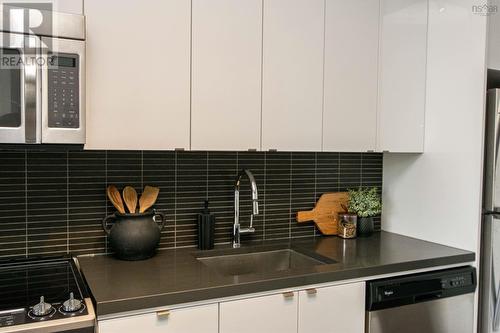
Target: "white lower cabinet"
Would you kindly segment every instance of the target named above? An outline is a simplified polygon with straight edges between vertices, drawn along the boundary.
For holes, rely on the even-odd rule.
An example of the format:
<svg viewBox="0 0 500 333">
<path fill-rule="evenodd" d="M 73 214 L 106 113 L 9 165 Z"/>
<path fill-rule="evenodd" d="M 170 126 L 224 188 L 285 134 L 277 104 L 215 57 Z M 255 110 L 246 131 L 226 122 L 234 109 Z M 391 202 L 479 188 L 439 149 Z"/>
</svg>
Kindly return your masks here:
<svg viewBox="0 0 500 333">
<path fill-rule="evenodd" d="M 365 325 L 365 282 L 346 284 L 314 288 L 239 299 L 212 304 L 188 307 L 104 320 L 98 321 L 98 333 L 134 333 L 138 332 L 159 333 L 193 333 L 197 332 L 210 333 L 348 333 L 363 333 Z"/>
<path fill-rule="evenodd" d="M 98 333 L 136 333 L 140 332 L 155 333 L 192 333 L 196 332 L 211 333 L 218 333 L 218 304 L 207 305 L 199 306 L 175 309 L 167 312 L 157 312 L 120 318 L 98 321 Z"/>
<path fill-rule="evenodd" d="M 270 295 L 220 303 L 220 333 L 288 333 L 297 332 L 297 315 L 298 295 L 297 291 L 289 293 Z"/>
<path fill-rule="evenodd" d="M 365 283 L 361 282 L 327 287 L 310 289 L 299 292 L 298 333 L 363 333 L 365 328 Z"/>
</svg>

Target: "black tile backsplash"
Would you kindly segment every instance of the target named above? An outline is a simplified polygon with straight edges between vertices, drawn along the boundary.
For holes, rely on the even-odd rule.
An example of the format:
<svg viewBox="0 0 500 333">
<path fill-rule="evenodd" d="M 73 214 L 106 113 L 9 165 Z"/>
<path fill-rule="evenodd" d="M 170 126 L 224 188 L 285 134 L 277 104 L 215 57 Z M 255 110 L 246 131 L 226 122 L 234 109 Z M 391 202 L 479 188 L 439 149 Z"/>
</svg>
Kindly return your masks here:
<svg viewBox="0 0 500 333">
<path fill-rule="evenodd" d="M 69 148 L 9 148 L 0 152 L 0 258 L 63 253 L 110 253 L 106 238 L 101 228 L 101 219 L 115 211 L 106 198 L 105 189 L 108 184 L 115 184 L 121 189 L 126 185 L 133 185 L 139 193 L 145 185 L 155 185 L 161 189 L 156 208 L 166 214 L 167 224 L 163 232 L 161 248 L 196 246 L 196 214 L 201 210 L 206 199 L 210 201 L 210 209 L 216 216 L 216 243 L 230 242 L 233 220 L 233 184 L 238 170 L 248 167 L 255 175 L 259 192 L 260 214 L 254 220 L 257 233 L 247 236 L 256 239 L 275 239 L 314 236 L 317 229 L 311 224 L 296 224 L 295 217 L 296 211 L 312 209 L 319 196 L 325 192 L 343 191 L 360 186 L 382 186 L 382 155 L 375 153 L 225 152 L 120 151 L 87 151 Z M 241 200 L 242 223 L 246 225 L 251 209 L 250 192 L 247 179 L 242 183 Z M 377 219 L 377 229 L 381 225 Z"/>
</svg>

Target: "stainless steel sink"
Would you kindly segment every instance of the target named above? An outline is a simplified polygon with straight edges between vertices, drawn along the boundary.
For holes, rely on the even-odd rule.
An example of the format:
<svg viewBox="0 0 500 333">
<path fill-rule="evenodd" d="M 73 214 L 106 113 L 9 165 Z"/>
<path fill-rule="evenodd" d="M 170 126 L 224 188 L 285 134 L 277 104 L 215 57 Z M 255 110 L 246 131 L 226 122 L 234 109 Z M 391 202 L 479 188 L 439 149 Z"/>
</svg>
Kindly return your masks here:
<svg viewBox="0 0 500 333">
<path fill-rule="evenodd" d="M 197 259 L 205 265 L 221 274 L 230 276 L 270 272 L 275 271 L 281 271 L 304 268 L 325 264 L 326 263 L 303 254 L 291 249 L 281 249 L 279 250 L 233 254 L 229 254 L 206 257 L 198 257 Z"/>
</svg>

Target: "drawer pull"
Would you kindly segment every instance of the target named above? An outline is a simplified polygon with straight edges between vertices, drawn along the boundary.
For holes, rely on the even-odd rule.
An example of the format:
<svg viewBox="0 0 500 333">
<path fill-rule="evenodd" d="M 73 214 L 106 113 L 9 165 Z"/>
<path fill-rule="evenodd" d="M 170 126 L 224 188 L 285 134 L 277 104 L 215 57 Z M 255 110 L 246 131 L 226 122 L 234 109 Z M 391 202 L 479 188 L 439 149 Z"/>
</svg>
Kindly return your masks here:
<svg viewBox="0 0 500 333">
<path fill-rule="evenodd" d="M 317 294 L 317 289 L 313 288 L 309 288 L 311 289 L 306 289 L 306 292 L 307 294 L 312 296 Z"/>
<path fill-rule="evenodd" d="M 170 313 L 170 311 L 168 310 L 163 310 L 161 311 L 157 311 L 156 314 L 158 319 L 165 319 L 169 317 Z"/>
<path fill-rule="evenodd" d="M 284 298 L 289 299 L 294 297 L 294 292 L 284 292 L 283 294 Z"/>
</svg>

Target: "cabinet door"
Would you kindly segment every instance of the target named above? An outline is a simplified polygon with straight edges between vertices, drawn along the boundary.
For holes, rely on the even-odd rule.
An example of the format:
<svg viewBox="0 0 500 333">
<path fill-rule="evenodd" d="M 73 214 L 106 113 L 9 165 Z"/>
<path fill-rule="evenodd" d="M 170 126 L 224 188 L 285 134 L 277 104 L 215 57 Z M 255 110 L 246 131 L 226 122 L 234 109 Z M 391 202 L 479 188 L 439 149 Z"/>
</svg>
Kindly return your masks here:
<svg viewBox="0 0 500 333">
<path fill-rule="evenodd" d="M 324 39 L 324 0 L 264 0 L 263 23 L 263 81 L 262 104 L 262 146 L 264 150 L 273 149 L 293 151 L 320 151 L 322 138 L 323 61 Z"/>
<path fill-rule="evenodd" d="M 220 303 L 220 333 L 293 333 L 297 332 L 297 302 L 298 292 L 288 294 L 279 294 Z"/>
<path fill-rule="evenodd" d="M 323 130 L 323 151 L 360 151 L 375 150 L 376 146 L 377 111 L 378 43 L 379 11 L 379 0 L 326 0 L 324 103 Z"/>
<path fill-rule="evenodd" d="M 299 292 L 299 301 L 298 332 L 301 333 L 363 333 L 365 328 L 365 282 L 347 284 L 307 290 Z"/>
<path fill-rule="evenodd" d="M 262 29 L 262 0 L 247 0 L 243 1 L 227 0 L 193 0 L 192 5 L 192 110 L 192 139 L 191 144 L 193 150 L 237 150 L 260 149 L 261 91 Z"/>
<path fill-rule="evenodd" d="M 171 310 L 169 314 L 155 313 L 98 321 L 98 333 L 136 333 L 140 332 L 157 333 L 191 333 L 195 332 L 214 333 L 218 333 L 218 304 L 213 304 L 209 305 Z"/>
<path fill-rule="evenodd" d="M 146 2 L 139 0 L 85 0 L 85 10 L 87 25 L 87 148 L 98 149 L 160 149 L 189 148 L 190 133 L 190 36 L 191 8 L 190 1 L 182 0 L 151 0 Z"/>
<path fill-rule="evenodd" d="M 379 79 L 379 109 L 378 150 L 394 152 L 422 152 L 424 141 L 424 122 L 426 81 L 427 27 L 428 5 L 427 0 L 381 0 L 381 17 Z"/>
</svg>

